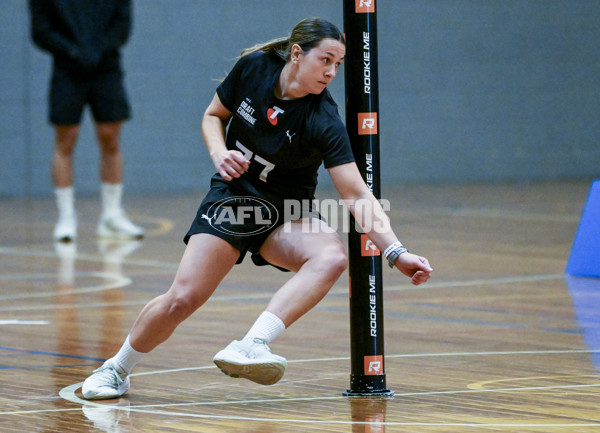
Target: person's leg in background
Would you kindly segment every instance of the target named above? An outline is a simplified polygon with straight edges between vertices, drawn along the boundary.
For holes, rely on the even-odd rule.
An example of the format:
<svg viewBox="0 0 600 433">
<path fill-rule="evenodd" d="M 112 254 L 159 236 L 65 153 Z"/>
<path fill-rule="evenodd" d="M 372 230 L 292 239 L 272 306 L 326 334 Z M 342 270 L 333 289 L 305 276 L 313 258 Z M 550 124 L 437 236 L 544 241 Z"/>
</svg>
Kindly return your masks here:
<svg viewBox="0 0 600 433">
<path fill-rule="evenodd" d="M 73 154 L 80 130 L 80 125 L 75 124 L 73 125 L 55 125 L 55 133 L 54 150 L 51 170 L 58 212 L 58 219 L 53 234 L 54 240 L 62 242 L 70 242 L 75 240 L 77 236 L 77 219 L 74 202 L 73 171 Z"/>
<path fill-rule="evenodd" d="M 134 224 L 125 213 L 122 206 L 123 182 L 123 165 L 120 147 L 120 134 L 122 122 L 96 122 L 96 131 L 100 152 L 100 168 L 102 211 L 97 231 L 98 236 L 105 237 L 127 239 L 141 239 L 144 235 L 144 229 Z"/>
</svg>

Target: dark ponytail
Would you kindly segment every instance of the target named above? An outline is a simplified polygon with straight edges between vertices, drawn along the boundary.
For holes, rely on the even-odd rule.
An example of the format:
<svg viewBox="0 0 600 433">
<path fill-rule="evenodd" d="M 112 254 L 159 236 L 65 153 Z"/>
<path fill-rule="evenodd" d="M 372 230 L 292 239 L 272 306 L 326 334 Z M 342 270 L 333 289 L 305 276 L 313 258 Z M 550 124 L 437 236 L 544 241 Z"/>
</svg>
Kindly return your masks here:
<svg viewBox="0 0 600 433">
<path fill-rule="evenodd" d="M 283 60 L 287 62 L 290 58 L 291 49 L 294 44 L 298 44 L 305 52 L 320 44 L 321 41 L 328 38 L 333 39 L 345 44 L 344 36 L 335 25 L 323 19 L 312 17 L 303 20 L 294 27 L 289 37 L 285 37 L 274 39 L 265 43 L 260 43 L 242 51 L 241 57 L 259 51 L 266 52 L 279 57 Z"/>
</svg>

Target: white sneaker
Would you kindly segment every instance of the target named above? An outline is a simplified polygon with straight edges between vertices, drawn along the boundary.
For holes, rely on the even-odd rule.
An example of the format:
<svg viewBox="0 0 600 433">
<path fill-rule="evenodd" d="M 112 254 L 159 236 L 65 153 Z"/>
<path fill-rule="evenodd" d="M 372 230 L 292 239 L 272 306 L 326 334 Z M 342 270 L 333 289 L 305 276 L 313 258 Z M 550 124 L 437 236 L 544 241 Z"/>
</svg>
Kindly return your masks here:
<svg viewBox="0 0 600 433">
<path fill-rule="evenodd" d="M 97 236 L 104 238 L 125 239 L 143 239 L 145 232 L 143 228 L 134 224 L 123 211 L 119 213 L 108 217 L 102 217 L 97 229 Z"/>
<path fill-rule="evenodd" d="M 93 371 L 93 374 L 86 379 L 82 386 L 82 393 L 84 398 L 89 400 L 106 399 L 110 399 L 119 397 L 123 395 L 128 391 L 130 384 L 130 380 L 127 373 L 109 359 L 99 368 Z"/>
<path fill-rule="evenodd" d="M 53 234 L 53 239 L 58 242 L 62 242 L 66 243 L 71 242 L 76 240 L 77 234 L 77 219 L 75 215 L 70 216 L 63 216 L 59 217 L 54 229 Z"/>
<path fill-rule="evenodd" d="M 238 377 L 245 378 L 260 384 L 269 385 L 276 383 L 281 379 L 285 371 L 287 364 L 286 359 L 278 355 L 272 354 L 267 344 L 264 340 L 257 338 L 252 339 L 244 339 L 240 341 L 234 340 L 224 349 L 219 352 L 214 356 L 213 361 L 224 373 L 231 377 L 238 378 Z"/>
</svg>

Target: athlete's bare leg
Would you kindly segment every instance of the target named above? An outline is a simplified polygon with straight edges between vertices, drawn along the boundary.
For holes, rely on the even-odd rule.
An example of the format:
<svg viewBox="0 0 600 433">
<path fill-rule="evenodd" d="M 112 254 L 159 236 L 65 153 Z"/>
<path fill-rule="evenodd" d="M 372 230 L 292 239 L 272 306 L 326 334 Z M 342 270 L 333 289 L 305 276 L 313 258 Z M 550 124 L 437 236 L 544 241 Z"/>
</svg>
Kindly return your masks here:
<svg viewBox="0 0 600 433">
<path fill-rule="evenodd" d="M 215 236 L 207 234 L 196 234 L 191 237 L 185 250 L 173 283 L 168 291 L 152 300 L 142 309 L 129 334 L 130 344 L 136 351 L 147 353 L 166 340 L 170 336 L 177 326 L 193 313 L 208 300 L 218 285 L 234 265 L 239 256 L 239 251 L 223 240 Z"/>
<path fill-rule="evenodd" d="M 294 276 L 279 289 L 271 299 L 266 309 L 279 317 L 287 327 L 315 306 L 327 293 L 347 267 L 347 257 L 344 246 L 337 233 L 320 220 L 313 218 L 287 223 L 277 229 L 267 240 L 260 249 L 261 256 L 270 263 L 297 272 Z"/>
</svg>

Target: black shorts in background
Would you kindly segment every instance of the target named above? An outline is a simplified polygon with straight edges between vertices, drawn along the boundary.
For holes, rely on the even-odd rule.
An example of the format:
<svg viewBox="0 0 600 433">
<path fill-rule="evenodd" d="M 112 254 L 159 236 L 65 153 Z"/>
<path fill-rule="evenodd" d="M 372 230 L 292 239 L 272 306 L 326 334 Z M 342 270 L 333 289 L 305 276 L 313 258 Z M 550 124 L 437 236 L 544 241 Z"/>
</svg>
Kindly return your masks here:
<svg viewBox="0 0 600 433">
<path fill-rule="evenodd" d="M 117 68 L 83 77 L 75 76 L 59 66 L 55 65 L 52 74 L 49 93 L 49 121 L 55 125 L 73 125 L 81 123 L 83 111 L 86 105 L 90 107 L 94 121 L 101 123 L 119 122 L 129 119 L 131 115 L 129 102 L 123 83 L 123 73 L 121 69 Z"/>
</svg>

